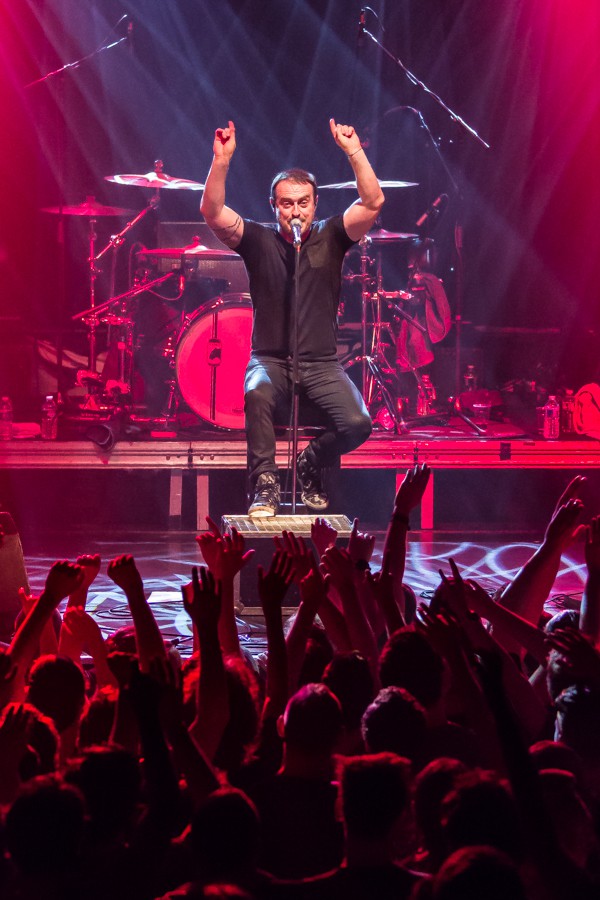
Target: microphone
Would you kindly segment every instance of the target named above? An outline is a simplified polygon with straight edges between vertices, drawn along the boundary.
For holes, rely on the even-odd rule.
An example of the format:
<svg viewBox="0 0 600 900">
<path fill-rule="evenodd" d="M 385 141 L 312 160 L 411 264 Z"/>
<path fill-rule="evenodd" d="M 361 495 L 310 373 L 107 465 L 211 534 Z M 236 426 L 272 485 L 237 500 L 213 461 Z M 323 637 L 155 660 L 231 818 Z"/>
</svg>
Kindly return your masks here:
<svg viewBox="0 0 600 900">
<path fill-rule="evenodd" d="M 448 194 L 442 193 L 436 198 L 430 206 L 419 218 L 416 222 L 416 227 L 420 228 L 432 217 L 437 217 L 441 211 L 440 208 L 448 199 Z"/>
<path fill-rule="evenodd" d="M 366 25 L 366 8 L 361 8 L 360 13 L 358 26 L 357 41 L 357 46 L 359 49 L 363 46 L 364 40 L 364 33 Z"/>
<path fill-rule="evenodd" d="M 291 229 L 293 238 L 293 243 L 294 247 L 299 248 L 301 245 L 301 221 L 297 218 L 293 218 L 290 222 Z"/>
</svg>

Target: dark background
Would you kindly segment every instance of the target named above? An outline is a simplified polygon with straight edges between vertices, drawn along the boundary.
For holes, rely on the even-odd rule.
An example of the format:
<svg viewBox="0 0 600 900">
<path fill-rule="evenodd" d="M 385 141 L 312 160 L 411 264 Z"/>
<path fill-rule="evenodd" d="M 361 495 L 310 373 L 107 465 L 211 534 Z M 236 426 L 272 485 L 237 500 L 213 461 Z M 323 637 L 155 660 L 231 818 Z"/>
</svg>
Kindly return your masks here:
<svg viewBox="0 0 600 900">
<path fill-rule="evenodd" d="M 273 172 L 293 163 L 312 170 L 321 184 L 349 179 L 352 170 L 329 134 L 328 117 L 353 123 L 369 144 L 368 153 L 380 177 L 419 182 L 416 188 L 388 190 L 381 225 L 388 229 L 413 232 L 415 220 L 441 191 L 451 199 L 433 234 L 439 252 L 438 273 L 444 278 L 454 315 L 463 314 L 466 352 L 477 352 L 490 388 L 512 378 L 536 378 L 552 389 L 598 380 L 600 138 L 598 58 L 600 11 L 590 0 L 372 0 L 380 21 L 367 11 L 367 28 L 491 145 L 487 151 L 399 69 L 367 36 L 357 39 L 360 4 L 351 0 L 197 0 L 7 0 L 1 9 L 0 168 L 2 211 L 0 218 L 0 389 L 12 391 L 16 406 L 26 407 L 35 388 L 23 348 L 28 336 L 41 334 L 85 352 L 84 335 L 69 320 L 88 305 L 86 220 L 73 217 L 66 221 L 64 251 L 59 239 L 58 217 L 40 212 L 42 207 L 81 203 L 91 193 L 99 202 L 138 211 L 148 203 L 149 191 L 105 182 L 104 175 L 147 172 L 160 157 L 168 174 L 203 182 L 211 159 L 214 128 L 235 120 L 239 145 L 228 183 L 228 202 L 242 214 L 261 220 L 269 219 L 268 188 Z M 156 220 L 198 220 L 199 193 L 163 191 L 158 215 L 151 214 L 129 240 L 155 241 Z M 43 84 L 25 88 L 29 82 L 124 35 L 127 22 L 112 28 L 124 12 L 133 24 L 133 39 Z M 343 192 L 321 191 L 320 212 L 323 216 L 343 208 L 353 197 Z M 463 231 L 464 292 L 456 292 L 455 224 Z M 398 106 L 417 107 L 438 142 L 444 165 L 413 113 Z M 98 248 L 125 222 L 98 220 Z M 456 332 L 453 328 L 438 353 L 451 371 Z M 126 290 L 128 244 L 120 251 L 117 290 Z M 405 251 L 401 246 L 389 269 L 401 280 Z M 98 280 L 98 300 L 107 298 L 107 271 Z"/>
</svg>

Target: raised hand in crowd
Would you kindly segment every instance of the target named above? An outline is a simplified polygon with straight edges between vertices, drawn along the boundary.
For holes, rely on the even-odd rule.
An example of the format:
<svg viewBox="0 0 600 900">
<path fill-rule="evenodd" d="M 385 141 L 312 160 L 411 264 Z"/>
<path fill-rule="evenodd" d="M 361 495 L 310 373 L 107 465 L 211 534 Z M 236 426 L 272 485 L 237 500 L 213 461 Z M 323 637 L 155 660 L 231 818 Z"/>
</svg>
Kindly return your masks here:
<svg viewBox="0 0 600 900">
<path fill-rule="evenodd" d="M 33 603 L 28 613 L 19 626 L 10 645 L 9 652 L 16 670 L 14 678 L 4 686 L 8 691 L 8 695 L 1 698 L 3 704 L 12 699 L 23 700 L 26 674 L 38 648 L 43 631 L 59 604 L 82 584 L 83 572 L 80 567 L 67 561 L 57 561 L 50 567 L 42 594 Z"/>
<path fill-rule="evenodd" d="M 217 579 L 221 579 L 222 573 L 221 566 L 223 545 L 221 532 L 217 524 L 207 515 L 206 520 L 209 529 L 196 537 L 196 542 L 206 565 Z"/>
<path fill-rule="evenodd" d="M 544 538 L 540 546 L 502 593 L 500 600 L 502 604 L 536 626 L 539 622 L 543 609 L 558 572 L 562 554 L 581 532 L 578 522 L 584 507 L 578 496 L 585 482 L 585 478 L 577 475 L 569 484 L 559 499 L 547 527 Z M 505 649 L 522 655 L 522 648 L 514 641 L 507 640 L 503 634 L 502 639 Z"/>
<path fill-rule="evenodd" d="M 73 607 L 81 607 L 85 608 L 89 588 L 99 573 L 101 565 L 101 558 L 99 554 L 85 554 L 77 557 L 76 564 L 82 568 L 83 572 L 83 577 L 80 586 L 70 594 L 66 608 Z"/>
<path fill-rule="evenodd" d="M 107 574 L 112 581 L 124 591 L 129 605 L 135 629 L 137 651 L 141 672 L 148 672 L 151 660 L 158 657 L 165 657 L 166 653 L 163 639 L 145 595 L 142 578 L 138 570 L 133 556 L 126 554 L 115 558 L 108 565 Z"/>
<path fill-rule="evenodd" d="M 67 606 L 63 617 L 58 648 L 59 655 L 66 656 L 74 661 L 77 665 L 81 666 L 81 653 L 86 650 L 93 660 L 97 686 L 100 689 L 107 687 L 117 687 L 117 682 L 107 663 L 107 649 L 99 626 L 95 619 L 81 606 Z"/>
<path fill-rule="evenodd" d="M 274 541 L 276 549 L 284 551 L 292 558 L 294 568 L 293 579 L 296 584 L 300 584 L 304 577 L 311 571 L 314 566 L 314 558 L 310 550 L 301 536 L 297 536 L 291 531 L 283 530 L 281 537 L 275 536 Z"/>
<path fill-rule="evenodd" d="M 335 545 L 337 540 L 338 534 L 337 530 L 332 526 L 326 518 L 321 517 L 317 517 L 311 525 L 311 538 L 319 559 L 321 558 L 325 550 L 329 547 Z"/>
<path fill-rule="evenodd" d="M 301 547 L 301 566 L 297 562 L 295 556 L 291 554 L 294 561 L 294 581 L 299 582 L 300 602 L 286 637 L 288 667 L 289 694 L 293 694 L 298 687 L 298 678 L 305 655 L 307 645 L 315 619 L 327 597 L 329 578 L 321 573 L 312 552 L 309 551 L 301 537 L 296 539 L 287 543 L 292 549 Z M 298 579 L 298 572 L 305 573 Z"/>
<path fill-rule="evenodd" d="M 365 610 L 361 604 L 355 581 L 356 566 L 347 551 L 334 546 L 326 550 L 322 557 L 321 564 L 322 571 L 330 576 L 330 581 L 341 601 L 349 636 L 352 643 L 352 649 L 358 651 L 368 660 L 375 683 L 378 684 L 378 672 L 377 668 L 378 652 L 376 640 Z"/>
<path fill-rule="evenodd" d="M 394 578 L 394 594 L 406 620 L 408 612 L 405 595 L 402 585 L 405 567 L 407 538 L 410 527 L 410 514 L 421 502 L 430 479 L 431 471 L 427 464 L 420 464 L 408 470 L 395 495 L 393 507 L 384 542 L 383 554 L 389 554 L 390 570 Z"/>
<path fill-rule="evenodd" d="M 262 566 L 258 566 L 258 593 L 265 620 L 267 635 L 267 676 L 265 709 L 262 716 L 272 718 L 283 713 L 288 695 L 287 653 L 283 630 L 282 605 L 294 577 L 294 563 L 290 554 L 281 549 L 275 549 L 269 568 L 266 572 Z"/>
<path fill-rule="evenodd" d="M 579 626 L 581 631 L 590 638 L 596 644 L 600 643 L 600 515 L 591 519 L 585 531 L 585 559 L 587 570 L 587 576 L 581 604 Z"/>
<path fill-rule="evenodd" d="M 221 584 L 207 567 L 193 567 L 192 572 L 192 592 L 183 592 L 184 607 L 192 620 L 197 636 L 200 659 L 200 671 L 196 687 L 196 714 L 189 731 L 196 742 L 209 759 L 213 759 L 229 719 L 229 702 L 221 644 L 219 640 L 219 622 L 221 614 Z"/>
<path fill-rule="evenodd" d="M 23 703 L 13 703 L 7 705 L 0 715 L 0 806 L 11 803 L 18 794 L 21 783 L 20 767 L 28 745 L 28 737 L 33 720 L 33 710 Z"/>
<path fill-rule="evenodd" d="M 406 624 L 399 606 L 396 600 L 394 588 L 394 578 L 391 568 L 390 551 L 385 551 L 381 569 L 374 573 L 368 570 L 365 573 L 365 580 L 383 619 L 388 636 Z"/>
<path fill-rule="evenodd" d="M 573 684 L 584 683 L 600 691 L 600 650 L 588 636 L 573 628 L 558 630 L 546 636 L 547 646 L 559 652 L 564 659 L 570 673 Z"/>
</svg>

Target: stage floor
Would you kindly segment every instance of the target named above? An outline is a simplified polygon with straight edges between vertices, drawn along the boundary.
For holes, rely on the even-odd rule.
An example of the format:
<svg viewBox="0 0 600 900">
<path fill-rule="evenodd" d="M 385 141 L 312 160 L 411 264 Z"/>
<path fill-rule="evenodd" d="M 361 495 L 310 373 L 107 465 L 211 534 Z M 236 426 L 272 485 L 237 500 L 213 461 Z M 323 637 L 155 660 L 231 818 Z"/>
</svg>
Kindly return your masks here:
<svg viewBox="0 0 600 900">
<path fill-rule="evenodd" d="M 22 542 L 31 589 L 35 592 L 41 591 L 49 566 L 57 559 L 74 559 L 81 553 L 100 553 L 102 560 L 101 573 L 90 590 L 88 609 L 98 622 L 105 635 L 130 622 L 129 611 L 122 592 L 106 576 L 107 563 L 118 554 L 131 553 L 136 560 L 155 616 L 166 639 L 176 645 L 183 656 L 191 654 L 191 625 L 181 603 L 181 586 L 191 579 L 191 567 L 200 563 L 194 532 L 180 533 L 125 534 L 117 538 L 91 539 L 81 534 L 66 534 Z M 448 557 L 454 558 L 464 576 L 476 579 L 487 590 L 492 591 L 510 581 L 539 544 L 530 539 L 509 540 L 498 534 L 479 534 L 472 539 L 456 539 L 440 533 L 411 532 L 409 541 L 405 581 L 414 588 L 419 600 L 427 602 L 439 580 L 438 569 L 449 572 Z M 582 544 L 576 544 L 566 553 L 546 608 L 552 614 L 566 608 L 578 608 L 586 577 Z M 249 592 L 241 597 L 243 605 L 238 614 L 238 630 L 242 644 L 255 656 L 266 650 L 266 636 L 256 594 Z M 378 533 L 373 565 L 379 566 L 384 535 Z M 287 616 L 294 610 L 286 607 Z"/>
</svg>

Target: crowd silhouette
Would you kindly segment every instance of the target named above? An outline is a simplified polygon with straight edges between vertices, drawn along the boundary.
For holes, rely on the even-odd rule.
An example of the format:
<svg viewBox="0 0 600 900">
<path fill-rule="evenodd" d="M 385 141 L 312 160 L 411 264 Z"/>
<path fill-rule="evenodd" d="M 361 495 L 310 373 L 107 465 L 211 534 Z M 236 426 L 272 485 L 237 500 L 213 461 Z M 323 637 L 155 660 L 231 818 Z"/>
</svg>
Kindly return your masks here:
<svg viewBox="0 0 600 900">
<path fill-rule="evenodd" d="M 234 578 L 253 556 L 239 533 L 223 534 L 212 520 L 197 540 L 202 562 L 194 568 L 180 600 L 193 625 L 194 650 L 185 660 L 163 641 L 132 555 L 109 560 L 107 573 L 127 598 L 131 624 L 105 638 L 85 603 L 103 562 L 97 554 L 52 564 L 40 597 L 23 595 L 12 641 L 0 650 L 0 895 L 7 900 L 154 900 L 158 898 L 272 898 L 412 900 L 584 900 L 600 897 L 600 517 L 586 517 L 582 498 L 586 479 L 574 477 L 558 500 L 539 547 L 504 590 L 492 596 L 448 559 L 431 601 L 420 604 L 403 578 L 411 514 L 420 504 L 431 472 L 424 464 L 408 471 L 392 502 L 380 569 L 371 568 L 376 538 L 354 526 L 345 547 L 325 519 L 315 518 L 310 542 L 288 531 L 276 539 L 269 568 L 257 566 L 256 587 L 266 626 L 267 653 L 255 660 L 239 646 L 234 603 Z M 579 612 L 549 617 L 544 610 L 565 550 L 576 540 L 583 540 L 587 577 Z M 284 599 L 294 581 L 301 599 L 291 619 L 284 623 Z"/>
</svg>

